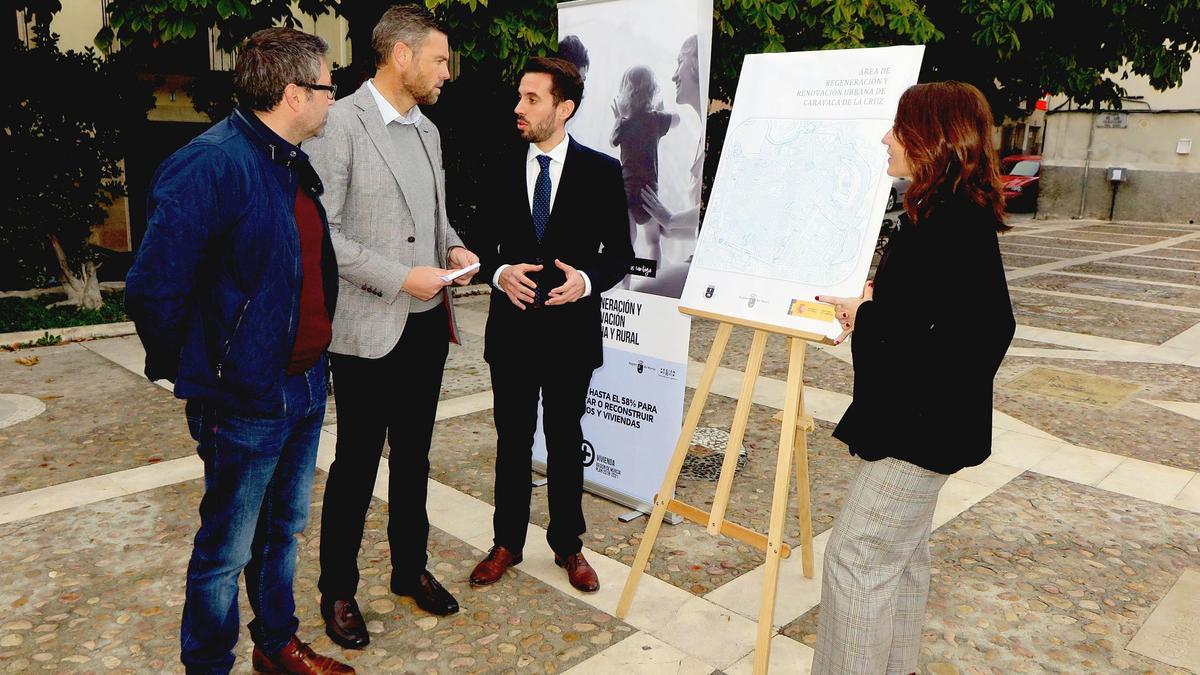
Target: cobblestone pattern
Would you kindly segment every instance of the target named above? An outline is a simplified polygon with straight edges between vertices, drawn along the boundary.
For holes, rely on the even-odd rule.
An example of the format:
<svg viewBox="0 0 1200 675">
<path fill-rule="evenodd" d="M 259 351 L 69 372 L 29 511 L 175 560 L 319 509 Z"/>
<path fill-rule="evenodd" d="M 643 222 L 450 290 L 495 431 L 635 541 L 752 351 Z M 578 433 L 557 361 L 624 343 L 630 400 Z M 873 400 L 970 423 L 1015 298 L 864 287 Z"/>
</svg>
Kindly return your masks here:
<svg viewBox="0 0 1200 675">
<path fill-rule="evenodd" d="M 1196 532 L 1200 531 L 1199 515 L 1027 472 L 938 530 L 931 537 L 934 570 L 920 660 L 922 672 L 941 675 L 947 673 L 1159 673 L 1181 675 L 1185 673 L 1123 648 L 1185 569 L 1200 564 Z M 819 609 L 814 609 L 782 629 L 784 634 L 812 646 Z"/>
<path fill-rule="evenodd" d="M 806 385 L 847 394 L 852 393 L 852 372 L 849 365 L 815 347 L 807 345 L 805 355 L 804 381 Z M 768 335 L 760 375 L 786 381 L 789 362 L 787 339 L 780 335 Z M 753 337 L 753 330 L 735 327 L 730 337 L 721 365 L 737 371 L 744 371 Z M 713 321 L 693 319 L 689 358 L 695 362 L 705 363 L 719 323 Z"/>
<path fill-rule="evenodd" d="M 0 622 L 0 667 L 9 673 L 23 670 L 145 672 L 178 672 L 178 628 L 188 559 L 203 485 L 197 480 L 0 527 L 0 605 L 7 612 Z M 393 596 L 388 589 L 389 570 L 386 537 L 387 505 L 376 500 L 368 518 L 360 562 L 362 578 L 358 595 L 373 641 L 365 651 L 342 651 L 325 637 L 318 609 L 318 527 L 324 475 L 319 472 L 307 535 L 302 537 L 295 585 L 301 638 L 312 642 L 316 650 L 351 662 L 362 672 L 502 673 L 513 672 L 555 673 L 565 669 L 633 633 L 631 627 L 516 570 L 488 590 L 471 590 L 465 580 L 482 552 L 435 529 L 431 534 L 429 567 L 459 600 L 463 610 L 450 617 L 434 617 L 417 608 L 410 598 Z M 243 627 L 235 672 L 248 672 L 251 641 Z M 242 589 L 241 619 L 244 625 L 252 617 Z"/>
<path fill-rule="evenodd" d="M 1109 264 L 1102 262 L 1095 262 L 1068 267 L 1063 271 L 1134 279 L 1200 286 L 1200 272 L 1184 270 L 1172 271 L 1142 267 L 1127 267 L 1123 265 Z M 1144 263 L 1153 267 L 1153 263 Z"/>
<path fill-rule="evenodd" d="M 1108 260 L 1109 264 L 1135 265 L 1140 266 L 1175 269 L 1193 272 L 1200 272 L 1200 261 L 1182 260 L 1172 258 L 1173 251 L 1160 250 L 1155 252 L 1141 255 L 1116 257 Z"/>
<path fill-rule="evenodd" d="M 75 344 L 0 354 L 0 384 L 4 391 L 35 397 L 45 402 L 46 412 L 26 422 L 0 429 L 0 496 L 8 495 L 186 456 L 194 452 L 195 445 L 188 434 L 183 413 L 183 402 L 144 379 Z M 17 364 L 15 359 L 36 356 L 40 362 L 32 367 Z"/>
<path fill-rule="evenodd" d="M 1016 243 L 1011 243 L 1002 238 L 1001 240 L 1001 250 L 1003 255 L 1014 254 L 1035 255 L 1058 259 L 1062 259 L 1066 257 L 1074 257 L 1074 252 L 1066 252 L 1059 248 Z"/>
<path fill-rule="evenodd" d="M 1092 231 L 1087 228 L 1065 230 L 1058 233 L 1064 238 L 1077 240 L 1092 241 L 1115 244 L 1123 244 L 1129 246 L 1142 246 L 1157 243 L 1171 237 L 1165 236 L 1148 236 L 1128 234 L 1116 234 L 1109 232 L 1102 232 Z M 1170 236 L 1177 236 L 1183 233 L 1174 233 Z"/>
<path fill-rule="evenodd" d="M 1014 338 L 1010 344 L 1011 347 L 1026 348 L 1049 349 L 1071 351 L 1090 351 L 1088 350 L 1080 350 L 1067 346 L 1059 345 L 1051 343 L 1019 338 Z"/>
<path fill-rule="evenodd" d="M 994 400 L 996 408 L 1020 420 L 1077 445 L 1193 471 L 1200 470 L 1200 421 L 1143 402 L 1138 399 L 1178 401 L 1200 401 L 1200 375 L 1195 368 L 1182 365 L 1073 360 L 1047 364 L 1046 360 L 1011 356 L 1005 359 L 997 375 Z M 1060 369 L 1117 379 L 1138 384 L 1140 388 L 1124 401 L 1111 408 L 1073 402 L 1050 396 L 1005 389 L 1004 383 L 1033 368 L 1048 366 Z"/>
<path fill-rule="evenodd" d="M 1115 224 L 1109 225 L 1093 225 L 1069 230 L 1074 232 L 1107 233 L 1127 235 L 1141 235 L 1147 237 L 1146 241 L 1177 237 L 1195 230 L 1171 228 L 1161 228 Z"/>
<path fill-rule="evenodd" d="M 1010 293 L 1018 324 L 1023 325 L 1158 345 L 1192 327 L 1196 323 L 1197 315 L 1185 312 L 1110 303 L 1098 300 L 1052 296 L 1022 291 L 1020 287 L 1027 280 L 1019 279 L 1010 283 Z"/>
<path fill-rule="evenodd" d="M 757 550 L 737 542 L 708 535 L 706 528 L 686 522 L 661 529 L 647 572 L 678 587 L 701 595 L 761 565 L 765 558 Z M 436 430 L 431 459 L 433 479 L 493 504 L 495 443 L 490 411 L 446 420 Z M 754 405 L 744 443 L 748 450 L 747 462 L 735 477 L 727 519 L 763 533 L 768 529 L 780 426 L 771 419 L 776 410 Z M 826 530 L 832 522 L 858 461 L 848 454 L 844 445 L 830 436 L 834 425 L 818 422 L 815 431 L 808 436 L 814 535 Z M 646 525 L 643 518 L 624 524 L 617 518 L 629 509 L 584 492 L 583 503 L 588 529 L 583 538 L 586 546 L 631 565 Z M 685 502 L 704 509 L 711 508 L 715 485 L 704 478 L 681 478 L 675 497 Z M 731 398 L 712 396 L 700 425 L 729 429 L 735 403 Z M 530 521 L 543 527 L 548 526 L 549 514 L 545 488 L 534 489 Z M 792 488 L 784 539 L 794 545 L 800 540 L 794 487 Z"/>
<path fill-rule="evenodd" d="M 1069 234 L 1062 232 L 1034 236 L 1019 234 L 1006 234 L 1001 236 L 1000 240 L 1002 247 L 1005 243 L 1024 244 L 1038 246 L 1058 248 L 1065 255 L 1070 254 L 1074 257 L 1081 255 L 1088 255 L 1101 252 L 1114 251 L 1132 247 L 1130 244 L 1105 243 L 1101 241 L 1087 240 L 1068 238 Z M 1091 251 L 1092 253 L 1078 253 L 1074 251 Z"/>
<path fill-rule="evenodd" d="M 1136 283 L 1131 281 L 1086 278 L 1055 274 L 1042 274 L 1015 280 L 1013 287 L 1033 288 L 1093 296 L 1115 298 L 1194 308 L 1200 307 L 1200 289 L 1193 289 Z"/>
<path fill-rule="evenodd" d="M 1166 256 L 1183 260 L 1200 260 L 1200 249 L 1196 248 L 1197 242 L 1192 242 L 1189 244 L 1179 245 L 1168 247 L 1156 252 L 1155 255 Z"/>
<path fill-rule="evenodd" d="M 1015 268 L 1021 268 L 1034 266 L 1049 263 L 1057 262 L 1057 259 L 1043 257 L 1030 255 L 1023 255 L 1014 253 L 1002 252 L 1002 261 L 1006 267 Z"/>
</svg>

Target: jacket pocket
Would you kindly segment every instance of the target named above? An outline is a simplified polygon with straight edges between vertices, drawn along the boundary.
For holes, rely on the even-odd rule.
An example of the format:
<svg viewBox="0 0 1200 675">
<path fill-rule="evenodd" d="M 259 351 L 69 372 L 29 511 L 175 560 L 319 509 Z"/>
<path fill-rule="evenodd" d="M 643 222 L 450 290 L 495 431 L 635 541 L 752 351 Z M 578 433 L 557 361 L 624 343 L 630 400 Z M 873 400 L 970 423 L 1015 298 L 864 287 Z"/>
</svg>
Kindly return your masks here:
<svg viewBox="0 0 1200 675">
<path fill-rule="evenodd" d="M 244 318 L 251 301 L 249 297 L 243 304 L 240 309 L 235 320 L 233 327 L 224 345 L 221 358 L 216 367 L 216 378 L 219 383 L 222 379 L 223 371 L 225 364 L 228 360 L 232 345 Z"/>
</svg>

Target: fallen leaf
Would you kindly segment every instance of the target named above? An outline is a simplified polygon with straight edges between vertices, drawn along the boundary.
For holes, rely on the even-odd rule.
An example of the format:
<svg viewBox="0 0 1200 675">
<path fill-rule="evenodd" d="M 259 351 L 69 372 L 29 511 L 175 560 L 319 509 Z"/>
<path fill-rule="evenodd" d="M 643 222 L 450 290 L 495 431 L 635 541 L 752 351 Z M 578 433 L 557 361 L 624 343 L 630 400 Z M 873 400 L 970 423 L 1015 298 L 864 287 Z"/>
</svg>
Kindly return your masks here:
<svg viewBox="0 0 1200 675">
<path fill-rule="evenodd" d="M 16 363 L 24 366 L 31 367 L 38 364 L 40 361 L 39 357 L 35 356 L 28 357 L 22 357 L 15 359 Z"/>
</svg>

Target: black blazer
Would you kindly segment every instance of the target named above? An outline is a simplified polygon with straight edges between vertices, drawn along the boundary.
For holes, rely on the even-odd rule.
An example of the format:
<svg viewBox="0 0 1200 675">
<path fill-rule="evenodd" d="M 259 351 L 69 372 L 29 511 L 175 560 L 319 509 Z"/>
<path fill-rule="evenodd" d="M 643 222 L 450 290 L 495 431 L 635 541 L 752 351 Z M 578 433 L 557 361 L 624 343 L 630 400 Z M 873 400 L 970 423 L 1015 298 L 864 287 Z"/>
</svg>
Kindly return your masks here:
<svg viewBox="0 0 1200 675">
<path fill-rule="evenodd" d="M 948 203 L 916 225 L 901 215 L 901 226 L 881 258 L 874 280 L 874 299 L 859 306 L 852 341 L 855 379 L 852 402 L 833 434 L 850 446 L 851 453 L 872 461 L 891 456 L 946 475 L 979 464 L 991 454 L 993 380 L 1016 329 L 992 213 L 963 200 Z"/>
<path fill-rule="evenodd" d="M 537 279 L 542 294 L 565 283 L 565 275 L 554 264 L 555 258 L 584 272 L 591 281 L 591 294 L 567 305 L 518 310 L 503 292 L 493 289 L 485 337 L 485 360 L 491 364 L 535 362 L 553 367 L 564 366 L 594 369 L 603 363 L 600 314 L 601 294 L 616 285 L 627 274 L 633 255 L 620 162 L 570 139 L 549 222 L 542 241 L 537 241 L 529 205 L 526 171 L 528 145 L 521 145 L 494 172 L 498 178 L 479 215 L 476 228 L 476 250 L 481 259 L 480 277 L 490 282 L 500 264 L 543 264 Z"/>
</svg>

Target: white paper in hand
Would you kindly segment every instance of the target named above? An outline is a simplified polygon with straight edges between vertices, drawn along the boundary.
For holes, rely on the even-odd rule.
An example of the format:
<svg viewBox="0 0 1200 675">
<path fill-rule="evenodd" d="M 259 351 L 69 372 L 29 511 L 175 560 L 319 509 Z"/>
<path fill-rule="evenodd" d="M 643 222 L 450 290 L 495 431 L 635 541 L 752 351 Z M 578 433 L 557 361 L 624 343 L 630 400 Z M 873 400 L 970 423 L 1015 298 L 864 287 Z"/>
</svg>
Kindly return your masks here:
<svg viewBox="0 0 1200 675">
<path fill-rule="evenodd" d="M 456 279 L 465 274 L 472 272 L 480 267 L 480 263 L 476 262 L 463 268 L 454 271 L 446 275 L 440 277 L 444 282 L 449 283 L 453 282 Z"/>
</svg>

